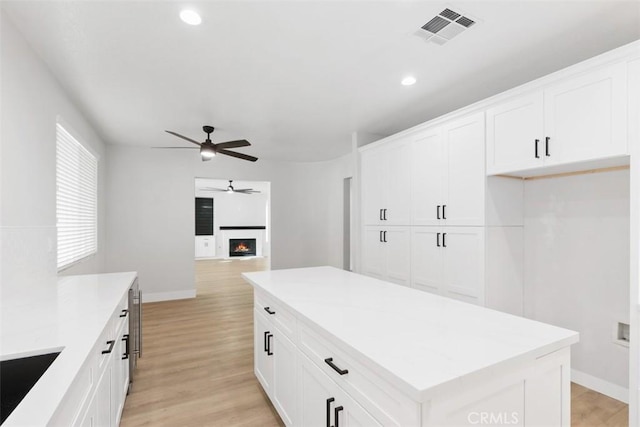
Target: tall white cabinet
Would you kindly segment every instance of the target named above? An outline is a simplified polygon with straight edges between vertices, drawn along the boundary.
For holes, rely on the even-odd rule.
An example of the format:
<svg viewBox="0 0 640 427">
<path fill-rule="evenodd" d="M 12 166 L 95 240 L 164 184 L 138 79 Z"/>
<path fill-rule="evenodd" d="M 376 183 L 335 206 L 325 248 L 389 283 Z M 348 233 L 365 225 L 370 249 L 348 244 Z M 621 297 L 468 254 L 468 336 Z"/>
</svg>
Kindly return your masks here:
<svg viewBox="0 0 640 427">
<path fill-rule="evenodd" d="M 484 153 L 485 119 L 483 112 L 475 112 L 433 125 L 415 129 L 395 137 L 392 142 L 385 142 L 363 149 L 361 158 L 363 222 L 361 261 L 361 272 L 367 275 L 396 283 L 478 304 L 484 304 L 485 242 L 485 196 L 486 186 Z M 384 223 L 384 207 L 381 213 L 375 209 L 380 203 L 378 193 L 388 191 L 389 183 L 383 179 L 384 174 L 374 172 L 383 167 L 381 159 L 390 159 L 393 152 L 397 153 L 393 162 L 396 179 L 394 189 L 396 201 L 403 201 L 405 207 L 400 212 L 409 212 L 409 217 L 403 216 L 403 222 L 392 226 Z"/>
</svg>

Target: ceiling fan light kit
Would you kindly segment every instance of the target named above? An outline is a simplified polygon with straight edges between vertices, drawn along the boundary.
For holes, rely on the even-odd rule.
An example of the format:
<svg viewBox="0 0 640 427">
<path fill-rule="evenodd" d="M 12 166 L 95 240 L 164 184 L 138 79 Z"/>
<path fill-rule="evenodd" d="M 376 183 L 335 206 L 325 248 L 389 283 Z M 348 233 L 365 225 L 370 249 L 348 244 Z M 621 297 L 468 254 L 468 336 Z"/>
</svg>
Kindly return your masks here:
<svg viewBox="0 0 640 427">
<path fill-rule="evenodd" d="M 202 130 L 208 135 L 205 141 L 201 143 L 175 132 L 167 130 L 165 132 L 173 135 L 199 146 L 202 161 L 207 161 L 212 159 L 217 153 L 253 162 L 258 161 L 257 157 L 252 156 L 228 150 L 230 148 L 238 148 L 252 145 L 246 140 L 236 140 L 219 143 L 216 144 L 212 142 L 210 136 L 213 132 L 215 128 L 213 126 L 205 125 Z M 178 148 L 197 148 L 195 147 L 152 147 L 155 148 L 167 149 Z"/>
</svg>

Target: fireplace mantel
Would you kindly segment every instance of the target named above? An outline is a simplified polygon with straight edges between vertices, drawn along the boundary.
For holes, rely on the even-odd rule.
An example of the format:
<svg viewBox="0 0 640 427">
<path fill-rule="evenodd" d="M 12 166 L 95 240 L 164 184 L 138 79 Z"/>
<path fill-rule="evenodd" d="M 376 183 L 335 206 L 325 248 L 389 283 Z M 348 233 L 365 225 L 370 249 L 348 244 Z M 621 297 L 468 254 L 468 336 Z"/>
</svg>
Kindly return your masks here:
<svg viewBox="0 0 640 427">
<path fill-rule="evenodd" d="M 219 227 L 221 231 L 226 230 L 265 230 L 267 226 L 221 226 Z"/>
</svg>

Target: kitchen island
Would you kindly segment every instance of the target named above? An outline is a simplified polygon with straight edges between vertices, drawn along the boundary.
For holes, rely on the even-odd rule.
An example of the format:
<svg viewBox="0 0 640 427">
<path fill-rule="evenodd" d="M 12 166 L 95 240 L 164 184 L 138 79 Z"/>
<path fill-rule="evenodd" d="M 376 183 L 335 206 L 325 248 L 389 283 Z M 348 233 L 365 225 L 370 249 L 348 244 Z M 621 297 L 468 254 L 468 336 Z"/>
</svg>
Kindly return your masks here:
<svg viewBox="0 0 640 427">
<path fill-rule="evenodd" d="M 419 426 L 474 425 L 521 425 L 568 426 L 570 422 L 570 345 L 578 342 L 578 333 L 527 319 L 419 291 L 330 267 L 297 269 L 246 273 L 242 276 L 254 286 L 254 340 L 255 374 L 286 425 L 306 426 L 374 425 Z"/>
<path fill-rule="evenodd" d="M 129 312 L 129 291 L 138 278 L 135 272 L 60 277 L 41 293 L 25 294 L 21 297 L 3 299 L 0 306 L 0 361 L 7 361 L 54 353 L 59 353 L 53 362 L 8 417 L 2 426 L 38 426 L 117 425 L 122 411 L 129 382 L 128 360 L 125 354 L 129 348 L 128 336 Z"/>
</svg>

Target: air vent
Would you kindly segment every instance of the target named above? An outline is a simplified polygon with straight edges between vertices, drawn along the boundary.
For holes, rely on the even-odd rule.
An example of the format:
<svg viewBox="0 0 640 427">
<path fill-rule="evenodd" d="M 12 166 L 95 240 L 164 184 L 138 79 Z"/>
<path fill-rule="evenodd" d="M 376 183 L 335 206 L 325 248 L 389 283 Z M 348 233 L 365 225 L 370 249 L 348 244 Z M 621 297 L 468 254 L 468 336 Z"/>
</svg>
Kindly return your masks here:
<svg viewBox="0 0 640 427">
<path fill-rule="evenodd" d="M 451 23 L 451 21 L 442 18 L 438 16 L 436 16 L 427 23 L 421 27 L 424 30 L 435 34 Z"/>
<path fill-rule="evenodd" d="M 440 13 L 440 16 L 447 18 L 450 20 L 454 21 L 455 20 L 461 16 L 460 14 L 455 12 L 450 9 L 447 8 Z"/>
<path fill-rule="evenodd" d="M 470 17 L 452 9 L 446 8 L 436 16 L 423 25 L 415 34 L 422 38 L 426 37 L 426 41 L 440 45 L 444 44 L 458 35 L 470 27 L 477 23 L 477 19 Z"/>
</svg>

